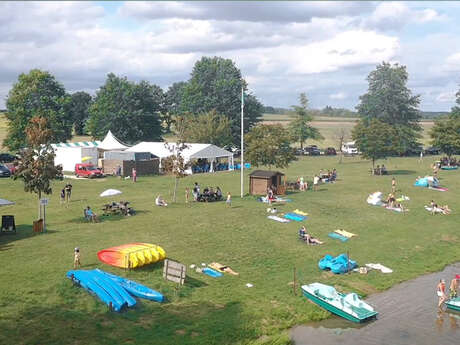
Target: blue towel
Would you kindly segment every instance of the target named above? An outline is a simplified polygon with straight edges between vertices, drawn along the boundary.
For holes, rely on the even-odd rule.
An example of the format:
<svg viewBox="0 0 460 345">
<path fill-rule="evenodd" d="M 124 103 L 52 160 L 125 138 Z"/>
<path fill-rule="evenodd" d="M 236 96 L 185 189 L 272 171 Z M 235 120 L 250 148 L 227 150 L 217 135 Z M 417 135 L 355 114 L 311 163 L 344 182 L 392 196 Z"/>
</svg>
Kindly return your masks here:
<svg viewBox="0 0 460 345">
<path fill-rule="evenodd" d="M 306 217 L 298 214 L 292 213 L 288 213 L 284 215 L 284 218 L 300 222 L 308 218 Z"/>
<path fill-rule="evenodd" d="M 202 273 L 203 273 L 214 278 L 221 277 L 223 274 L 208 267 L 202 269 Z"/>
<path fill-rule="evenodd" d="M 344 242 L 348 241 L 348 238 L 339 234 L 335 233 L 336 232 L 332 232 L 327 235 L 332 238 L 342 240 L 340 241 Z"/>
</svg>

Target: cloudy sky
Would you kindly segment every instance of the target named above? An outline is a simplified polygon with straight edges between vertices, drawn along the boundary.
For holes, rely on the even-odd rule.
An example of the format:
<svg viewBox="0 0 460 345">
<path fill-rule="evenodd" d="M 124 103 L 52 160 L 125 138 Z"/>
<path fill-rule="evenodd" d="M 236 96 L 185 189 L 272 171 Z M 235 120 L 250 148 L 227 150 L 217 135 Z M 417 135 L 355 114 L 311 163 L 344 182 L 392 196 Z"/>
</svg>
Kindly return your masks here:
<svg viewBox="0 0 460 345">
<path fill-rule="evenodd" d="M 71 92 L 81 90 L 93 93 L 103 84 L 107 73 L 112 72 L 132 80 L 144 79 L 159 85 L 165 89 L 174 82 L 187 80 L 195 62 L 203 56 L 219 56 L 232 59 L 241 70 L 252 92 L 266 105 L 285 107 L 296 104 L 299 92 L 307 92 L 312 107 L 319 108 L 328 105 L 353 109 L 358 102 L 358 98 L 367 88 L 366 76 L 381 61 L 397 62 L 407 66 L 410 76 L 409 87 L 422 98 L 421 110 L 448 110 L 452 107 L 460 82 L 460 3 L 454 2 L 215 2 L 0 2 L 0 108 L 3 108 L 8 91 L 20 73 L 36 68 L 48 70 Z"/>
</svg>

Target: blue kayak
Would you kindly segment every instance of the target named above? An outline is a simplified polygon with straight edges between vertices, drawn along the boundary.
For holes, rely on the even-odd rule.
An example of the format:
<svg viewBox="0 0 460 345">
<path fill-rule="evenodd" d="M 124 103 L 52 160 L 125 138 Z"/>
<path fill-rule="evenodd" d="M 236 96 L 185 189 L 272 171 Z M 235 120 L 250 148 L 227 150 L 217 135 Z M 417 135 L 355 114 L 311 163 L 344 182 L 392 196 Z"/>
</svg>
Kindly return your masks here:
<svg viewBox="0 0 460 345">
<path fill-rule="evenodd" d="M 88 271 L 80 270 L 72 270 L 67 272 L 67 277 L 71 279 L 78 284 L 91 293 L 92 293 L 99 297 L 103 302 L 112 307 L 112 309 L 118 312 L 125 306 L 122 302 L 121 304 L 111 295 L 93 279 L 92 275 Z"/>
<path fill-rule="evenodd" d="M 214 278 L 217 278 L 222 276 L 223 274 L 208 267 L 207 267 L 203 269 L 202 268 L 202 273 L 203 273 Z"/>
<path fill-rule="evenodd" d="M 132 306 L 136 305 L 136 300 L 121 286 L 103 274 L 94 270 L 89 272 L 92 277 L 93 275 L 93 279 L 111 295 L 116 299 L 119 299 L 121 304 L 125 304 L 126 303 L 128 307 L 132 307 Z"/>
<path fill-rule="evenodd" d="M 164 302 L 166 298 L 162 294 L 146 286 L 128 279 L 97 269 L 95 271 L 99 273 L 104 275 L 114 282 L 118 284 L 132 295 L 141 298 L 158 302 Z"/>
</svg>

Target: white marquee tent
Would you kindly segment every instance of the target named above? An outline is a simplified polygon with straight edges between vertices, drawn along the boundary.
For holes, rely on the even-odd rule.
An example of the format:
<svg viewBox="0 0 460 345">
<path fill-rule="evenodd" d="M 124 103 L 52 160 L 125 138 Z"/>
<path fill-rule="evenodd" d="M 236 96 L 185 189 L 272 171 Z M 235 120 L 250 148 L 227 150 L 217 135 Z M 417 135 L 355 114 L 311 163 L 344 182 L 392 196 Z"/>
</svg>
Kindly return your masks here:
<svg viewBox="0 0 460 345">
<path fill-rule="evenodd" d="M 109 131 L 103 141 L 87 141 L 71 143 L 63 143 L 51 144 L 55 152 L 55 165 L 62 165 L 64 171 L 74 171 L 75 167 L 75 164 L 82 163 L 82 158 L 87 157 L 91 157 L 84 162 L 86 163 L 90 163 L 96 166 L 98 165 L 99 150 L 124 150 L 129 147 L 121 143 L 116 139 L 110 131 Z"/>
<path fill-rule="evenodd" d="M 211 167 L 210 172 L 214 171 L 214 165 L 218 158 L 228 158 L 229 168 L 233 167 L 233 153 L 214 145 L 210 144 L 190 143 L 186 143 L 187 148 L 182 151 L 182 156 L 184 157 L 185 163 L 195 159 L 207 159 L 210 163 Z M 126 151 L 133 152 L 148 152 L 160 158 L 160 163 L 162 158 L 165 158 L 172 155 L 175 151 L 176 143 L 168 143 L 172 151 L 167 148 L 164 142 L 142 142 L 127 149 Z M 191 173 L 191 169 L 189 169 L 188 173 Z"/>
</svg>

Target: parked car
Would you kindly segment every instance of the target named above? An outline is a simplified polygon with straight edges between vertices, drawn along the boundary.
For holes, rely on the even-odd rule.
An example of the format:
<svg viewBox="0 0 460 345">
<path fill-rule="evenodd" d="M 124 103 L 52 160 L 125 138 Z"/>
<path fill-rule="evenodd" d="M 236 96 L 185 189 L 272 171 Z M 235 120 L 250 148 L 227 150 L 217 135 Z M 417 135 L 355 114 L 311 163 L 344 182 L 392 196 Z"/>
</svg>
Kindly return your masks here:
<svg viewBox="0 0 460 345">
<path fill-rule="evenodd" d="M 425 154 L 434 155 L 439 155 L 440 153 L 440 149 L 435 147 L 430 147 L 425 150 Z"/>
<path fill-rule="evenodd" d="M 328 147 L 324 152 L 325 155 L 335 155 L 337 154 L 335 148 L 331 147 Z"/>
<path fill-rule="evenodd" d="M 320 150 L 319 149 L 316 145 L 311 145 L 304 148 L 305 154 L 312 156 L 316 156 L 321 154 Z"/>
<path fill-rule="evenodd" d="M 305 154 L 304 149 L 297 148 L 299 149 L 295 149 L 294 154 L 300 156 Z"/>
<path fill-rule="evenodd" d="M 0 153 L 0 163 L 10 163 L 14 161 L 17 157 L 11 154 L 7 153 Z"/>
<path fill-rule="evenodd" d="M 100 169 L 88 163 L 81 163 L 75 165 L 75 176 L 78 177 L 85 177 L 89 178 L 104 177 L 104 175 Z"/>
<path fill-rule="evenodd" d="M 0 177 L 10 177 L 11 175 L 11 173 L 9 169 L 4 165 L 0 165 Z"/>
</svg>

